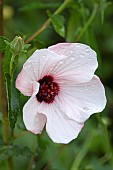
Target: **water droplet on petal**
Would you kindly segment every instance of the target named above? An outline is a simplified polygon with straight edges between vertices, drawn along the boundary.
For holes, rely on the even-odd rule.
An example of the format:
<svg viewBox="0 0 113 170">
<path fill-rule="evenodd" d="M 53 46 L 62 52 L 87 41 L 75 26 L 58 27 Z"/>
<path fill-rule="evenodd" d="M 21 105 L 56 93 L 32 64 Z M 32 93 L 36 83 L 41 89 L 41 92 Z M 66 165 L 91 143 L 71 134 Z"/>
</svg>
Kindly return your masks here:
<svg viewBox="0 0 113 170">
<path fill-rule="evenodd" d="M 43 55 L 42 58 L 45 58 L 47 56 Z"/>
<path fill-rule="evenodd" d="M 71 49 L 70 51 L 71 55 L 73 52 Z"/>
<path fill-rule="evenodd" d="M 30 65 L 25 65 L 24 68 L 26 69 L 28 69 L 32 66 Z"/>
<path fill-rule="evenodd" d="M 59 63 L 60 65 L 64 63 L 64 61 L 60 61 Z"/>
<path fill-rule="evenodd" d="M 67 139 L 63 139 L 65 140 L 63 141 L 67 143 Z"/>
<path fill-rule="evenodd" d="M 76 47 L 80 47 L 80 44 L 78 43 L 76 43 Z"/>
<path fill-rule="evenodd" d="M 85 87 L 85 90 L 88 91 L 89 91 L 89 87 Z"/>
<path fill-rule="evenodd" d="M 86 53 L 90 53 L 90 51 L 91 51 L 89 47 L 88 47 L 85 49 Z"/>
<path fill-rule="evenodd" d="M 93 59 L 90 58 L 87 60 L 91 61 Z"/>
<path fill-rule="evenodd" d="M 39 120 L 38 115 L 36 115 L 36 120 L 38 123 Z"/>
<path fill-rule="evenodd" d="M 85 57 L 84 54 L 80 54 L 80 57 L 83 58 Z"/>
<path fill-rule="evenodd" d="M 75 58 L 76 57 L 70 57 L 72 61 L 73 60 L 74 62 Z"/>
<path fill-rule="evenodd" d="M 86 107 L 84 107 L 83 110 L 85 111 L 89 111 L 90 109 Z"/>
</svg>

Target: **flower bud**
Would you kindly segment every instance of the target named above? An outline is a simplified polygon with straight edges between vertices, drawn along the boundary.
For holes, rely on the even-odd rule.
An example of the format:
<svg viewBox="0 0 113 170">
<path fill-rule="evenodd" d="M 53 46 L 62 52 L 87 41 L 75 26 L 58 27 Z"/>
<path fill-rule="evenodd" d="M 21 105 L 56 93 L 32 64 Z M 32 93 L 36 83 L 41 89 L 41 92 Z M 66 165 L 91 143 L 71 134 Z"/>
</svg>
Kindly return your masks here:
<svg viewBox="0 0 113 170">
<path fill-rule="evenodd" d="M 24 48 L 24 43 L 23 39 L 19 36 L 16 36 L 13 41 L 12 41 L 10 45 L 12 50 L 13 50 L 14 53 L 18 54 L 22 52 Z"/>
</svg>

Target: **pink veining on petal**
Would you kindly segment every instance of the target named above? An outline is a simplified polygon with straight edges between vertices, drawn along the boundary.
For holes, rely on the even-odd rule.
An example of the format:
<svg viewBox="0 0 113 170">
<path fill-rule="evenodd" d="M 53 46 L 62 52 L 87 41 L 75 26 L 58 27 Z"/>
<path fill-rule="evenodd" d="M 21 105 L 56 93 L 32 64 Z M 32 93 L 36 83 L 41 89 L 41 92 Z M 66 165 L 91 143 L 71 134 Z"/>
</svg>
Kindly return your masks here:
<svg viewBox="0 0 113 170">
<path fill-rule="evenodd" d="M 97 60 L 96 54 L 94 50 L 93 50 L 88 46 L 84 44 L 76 43 L 60 43 L 49 47 L 48 49 L 60 55 L 60 53 L 66 57 L 61 61 L 60 60 L 51 72 L 57 79 L 66 79 L 69 81 L 72 79 L 79 83 L 81 83 L 86 82 L 91 80 L 98 65 Z"/>
<path fill-rule="evenodd" d="M 46 122 L 46 116 L 43 114 L 38 112 L 38 104 L 39 104 L 36 99 L 36 97 L 31 97 L 25 105 L 24 104 L 23 111 L 23 120 L 28 131 L 30 131 L 35 134 L 40 134 L 42 131 Z"/>
<path fill-rule="evenodd" d="M 26 75 L 26 73 L 22 68 L 22 70 L 17 77 L 16 82 L 16 88 L 22 93 L 27 96 L 31 96 L 32 94 L 32 84 L 31 79 L 27 73 Z"/>
<path fill-rule="evenodd" d="M 60 55 L 65 54 L 65 53 L 69 47 L 70 47 L 72 43 L 58 43 L 58 44 L 48 47 L 48 49 Z"/>
<path fill-rule="evenodd" d="M 73 80 L 69 82 L 62 80 L 62 84 L 60 83 L 59 82 L 60 90 L 61 90 L 58 97 L 57 101 L 59 106 L 62 108 L 62 104 L 64 106 L 65 104 L 64 110 L 65 114 L 70 118 L 77 121 L 77 122 L 81 123 L 87 120 L 93 113 L 97 113 L 102 111 L 105 107 L 106 105 L 106 101 L 105 90 L 100 80 L 95 74 L 91 81 L 86 83 L 76 84 Z M 65 83 L 65 87 L 64 85 Z"/>
</svg>

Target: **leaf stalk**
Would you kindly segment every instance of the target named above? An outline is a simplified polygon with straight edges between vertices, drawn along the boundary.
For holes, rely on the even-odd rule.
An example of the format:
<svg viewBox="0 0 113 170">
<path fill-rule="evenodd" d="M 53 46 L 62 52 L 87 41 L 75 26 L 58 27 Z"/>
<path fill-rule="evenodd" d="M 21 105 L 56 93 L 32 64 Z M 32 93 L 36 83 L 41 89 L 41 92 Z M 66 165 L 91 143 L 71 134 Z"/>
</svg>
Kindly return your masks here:
<svg viewBox="0 0 113 170">
<path fill-rule="evenodd" d="M 33 34 L 24 42 L 27 43 L 28 43 L 32 40 L 43 31 L 50 25 L 51 21 L 51 19 L 47 19 L 41 27 Z M 63 4 L 53 13 L 53 15 L 60 14 L 68 5 L 72 0 L 65 0 Z"/>
</svg>

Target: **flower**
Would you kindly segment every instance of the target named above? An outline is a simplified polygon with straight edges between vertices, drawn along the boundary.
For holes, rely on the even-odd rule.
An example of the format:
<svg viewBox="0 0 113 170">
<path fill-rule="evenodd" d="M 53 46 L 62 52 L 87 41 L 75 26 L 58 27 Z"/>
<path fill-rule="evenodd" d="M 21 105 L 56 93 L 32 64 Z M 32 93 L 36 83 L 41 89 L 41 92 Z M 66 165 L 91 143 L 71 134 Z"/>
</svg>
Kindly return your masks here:
<svg viewBox="0 0 113 170">
<path fill-rule="evenodd" d="M 54 142 L 59 143 L 68 143 L 72 140 L 76 138 L 81 130 L 85 122 L 93 113 L 100 112 L 105 108 L 106 102 L 105 91 L 103 86 L 100 80 L 94 73 L 98 65 L 95 51 L 94 51 L 88 46 L 84 44 L 76 43 L 60 43 L 49 47 L 46 49 L 36 50 L 33 54 L 25 63 L 22 70 L 18 76 L 16 80 L 16 88 L 22 93 L 27 96 L 31 96 L 27 103 L 23 106 L 23 120 L 27 129 L 28 130 L 35 134 L 40 134 L 46 123 L 46 130 L 49 136 Z"/>
</svg>

